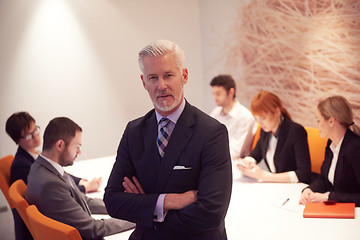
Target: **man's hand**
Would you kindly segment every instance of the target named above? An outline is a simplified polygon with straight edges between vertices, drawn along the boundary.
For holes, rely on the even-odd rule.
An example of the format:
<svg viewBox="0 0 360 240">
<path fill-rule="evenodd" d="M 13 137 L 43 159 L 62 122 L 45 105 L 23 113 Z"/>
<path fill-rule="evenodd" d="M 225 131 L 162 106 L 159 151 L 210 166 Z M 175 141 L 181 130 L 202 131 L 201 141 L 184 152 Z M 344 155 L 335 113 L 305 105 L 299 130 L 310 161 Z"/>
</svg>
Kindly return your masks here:
<svg viewBox="0 0 360 240">
<path fill-rule="evenodd" d="M 169 193 L 171 194 L 166 194 L 164 201 L 164 212 L 166 212 L 170 210 L 179 210 L 191 204 L 192 203 L 197 201 L 197 190 L 191 190 L 181 194 Z"/>
<path fill-rule="evenodd" d="M 141 185 L 137 179 L 138 178 L 134 177 L 132 178 L 133 182 L 127 177 L 124 177 L 124 182 L 121 184 L 124 186 L 125 190 L 124 192 L 130 193 L 141 194 L 145 194 L 145 193 Z"/>
<path fill-rule="evenodd" d="M 88 193 L 94 192 L 98 191 L 102 183 L 102 178 L 100 177 L 98 178 L 94 178 L 91 180 L 90 181 L 86 179 L 81 179 L 79 183 L 79 185 L 83 185 L 85 188 L 85 192 Z"/>
</svg>

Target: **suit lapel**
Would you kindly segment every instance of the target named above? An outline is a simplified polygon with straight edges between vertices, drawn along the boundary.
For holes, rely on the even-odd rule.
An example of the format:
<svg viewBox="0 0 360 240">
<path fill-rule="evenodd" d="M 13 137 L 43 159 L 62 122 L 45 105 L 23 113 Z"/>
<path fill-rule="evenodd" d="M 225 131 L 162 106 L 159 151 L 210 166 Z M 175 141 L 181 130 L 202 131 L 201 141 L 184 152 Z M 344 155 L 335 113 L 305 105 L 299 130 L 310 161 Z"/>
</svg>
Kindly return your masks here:
<svg viewBox="0 0 360 240">
<path fill-rule="evenodd" d="M 333 154 L 329 146 L 330 146 L 331 142 L 328 142 L 328 143 L 326 147 L 325 154 L 325 160 L 324 160 L 321 173 L 323 174 L 324 178 L 328 180 L 328 176 L 330 168 L 331 162 L 332 162 Z"/>
<path fill-rule="evenodd" d="M 286 136 L 289 131 L 289 124 L 287 119 L 285 117 L 284 119 L 279 127 L 280 128 L 279 131 L 277 138 L 277 143 L 274 156 L 274 164 L 276 169 L 279 169 L 279 165 L 277 159 L 278 159 L 277 156 L 281 153 L 284 146 L 286 142 Z"/>
<path fill-rule="evenodd" d="M 145 126 L 143 129 L 143 142 L 144 150 L 147 156 L 154 156 L 153 158 L 155 159 L 158 154 L 156 142 L 157 132 L 157 125 L 156 121 L 155 112 L 146 120 Z"/>
<path fill-rule="evenodd" d="M 265 163 L 269 171 L 271 172 L 268 162 L 266 155 L 267 151 L 268 151 L 269 141 L 272 133 L 270 132 L 271 133 L 264 132 L 264 142 L 263 146 L 264 146 L 262 149 L 262 155 L 265 161 Z"/>
<path fill-rule="evenodd" d="M 79 191 L 74 181 L 70 177 L 70 181 L 73 181 L 74 189 L 70 186 L 69 185 L 64 177 L 60 175 L 60 173 L 47 161 L 40 156 L 35 160 L 38 162 L 38 163 L 58 177 L 69 187 L 71 194 L 73 198 L 78 199 L 82 202 L 81 206 L 83 207 L 84 211 L 87 211 L 91 216 L 91 212 L 85 200 L 81 195 L 80 189 Z"/>
<path fill-rule="evenodd" d="M 336 166 L 334 176 L 334 187 L 337 185 L 338 181 L 338 180 L 343 179 L 342 174 L 343 176 L 343 171 L 346 160 L 347 162 L 345 151 L 343 147 L 343 146 L 347 146 L 352 144 L 351 143 L 349 140 L 349 132 L 347 132 L 351 130 L 348 130 L 345 135 L 341 145 Z"/>
<path fill-rule="evenodd" d="M 160 167 L 160 157 L 157 146 L 156 142 L 157 134 L 158 134 L 157 129 L 157 124 L 156 120 L 155 111 L 145 120 L 145 124 L 142 130 L 142 141 L 144 152 L 144 157 L 145 159 L 141 161 L 141 165 L 139 165 L 140 170 L 142 174 L 137 173 L 140 181 L 148 192 L 155 192 L 156 186 L 157 186 L 158 178 Z M 144 178 L 143 180 L 139 177 L 143 176 Z"/>
<path fill-rule="evenodd" d="M 162 192 L 162 190 L 166 184 L 168 178 L 178 160 L 178 159 L 188 144 L 193 134 L 193 130 L 192 128 L 195 123 L 194 116 L 192 113 L 190 104 L 186 103 L 185 109 L 178 120 L 172 133 L 168 144 L 165 153 L 164 158 L 160 167 L 159 179 L 157 186 L 157 192 Z"/>
</svg>

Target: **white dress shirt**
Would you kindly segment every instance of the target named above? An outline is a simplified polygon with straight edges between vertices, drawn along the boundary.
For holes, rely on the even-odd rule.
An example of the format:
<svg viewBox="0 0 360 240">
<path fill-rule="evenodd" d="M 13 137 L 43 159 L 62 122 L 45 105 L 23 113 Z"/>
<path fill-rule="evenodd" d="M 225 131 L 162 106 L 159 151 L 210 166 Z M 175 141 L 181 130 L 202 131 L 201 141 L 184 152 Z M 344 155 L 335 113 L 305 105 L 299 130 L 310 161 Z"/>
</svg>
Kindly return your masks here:
<svg viewBox="0 0 360 240">
<path fill-rule="evenodd" d="M 273 134 L 269 140 L 269 143 L 266 155 L 267 162 L 269 166 L 270 170 L 270 172 L 275 173 L 276 173 L 276 168 L 274 162 L 274 158 L 278 140 Z M 289 171 L 288 173 L 290 180 L 291 183 L 295 183 L 299 182 L 298 178 L 295 172 L 296 171 Z"/>
<path fill-rule="evenodd" d="M 333 154 L 333 156 L 330 167 L 328 175 L 328 179 L 334 186 L 334 177 L 339 154 L 342 142 L 344 137 L 340 140 L 340 141 L 338 145 L 336 147 L 335 144 L 333 142 L 331 143 L 330 148 Z"/>
<path fill-rule="evenodd" d="M 210 115 L 225 125 L 228 131 L 229 136 L 229 140 L 230 154 L 232 159 L 248 156 L 250 152 L 250 148 L 252 143 L 253 137 L 256 131 L 257 127 L 254 117 L 248 109 L 239 103 L 239 101 L 235 100 L 235 103 L 232 108 L 228 114 L 224 114 L 221 106 L 216 107 L 211 113 Z"/>
</svg>

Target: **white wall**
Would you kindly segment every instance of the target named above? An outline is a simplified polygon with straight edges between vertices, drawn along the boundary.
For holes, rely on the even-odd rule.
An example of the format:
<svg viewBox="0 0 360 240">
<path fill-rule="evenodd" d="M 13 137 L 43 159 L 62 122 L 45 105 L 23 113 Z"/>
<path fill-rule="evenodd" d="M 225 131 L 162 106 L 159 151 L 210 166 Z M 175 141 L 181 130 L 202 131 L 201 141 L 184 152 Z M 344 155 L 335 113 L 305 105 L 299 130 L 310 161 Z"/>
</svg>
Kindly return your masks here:
<svg viewBox="0 0 360 240">
<path fill-rule="evenodd" d="M 216 76 L 220 74 L 227 74 L 234 75 L 236 72 L 230 72 L 226 66 L 226 53 L 224 49 L 233 39 L 234 32 L 233 34 L 234 27 L 237 23 L 235 21 L 241 2 L 246 2 L 249 0 L 201 0 L 200 2 L 202 41 L 203 50 L 202 54 L 203 64 L 203 77 L 204 75 L 203 87 L 205 91 L 204 95 L 205 101 L 205 110 L 208 114 L 216 106 L 211 92 L 210 81 Z M 250 101 L 241 98 L 241 94 L 246 91 L 237 85 L 237 97 L 243 105 L 247 107 L 250 105 Z M 236 73 L 241 72 L 241 70 L 237 68 Z"/>
<path fill-rule="evenodd" d="M 70 117 L 83 128 L 83 152 L 79 159 L 84 159 L 115 154 L 120 139 L 127 122 L 146 113 L 152 106 L 146 91 L 142 88 L 137 61 L 137 52 L 149 42 L 158 39 L 168 39 L 177 43 L 186 51 L 186 64 L 189 70 L 189 81 L 185 89 L 185 96 L 193 104 L 204 110 L 205 102 L 205 91 L 202 66 L 202 43 L 199 1 L 187 0 L 153 1 L 141 0 L 132 1 L 122 0 L 6 0 L 0 0 L 0 127 L 0 156 L 16 153 L 16 146 L 5 132 L 5 120 L 13 113 L 19 111 L 28 111 L 42 128 L 41 134 L 51 118 L 62 116 Z"/>
</svg>

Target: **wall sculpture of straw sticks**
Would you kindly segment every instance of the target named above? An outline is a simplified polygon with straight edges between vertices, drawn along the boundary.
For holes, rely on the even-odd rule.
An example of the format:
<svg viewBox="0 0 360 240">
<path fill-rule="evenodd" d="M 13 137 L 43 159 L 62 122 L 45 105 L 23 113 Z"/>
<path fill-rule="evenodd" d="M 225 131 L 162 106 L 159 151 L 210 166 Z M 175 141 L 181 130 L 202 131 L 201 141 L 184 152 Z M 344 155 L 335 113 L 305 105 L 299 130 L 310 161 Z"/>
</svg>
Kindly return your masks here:
<svg viewBox="0 0 360 240">
<path fill-rule="evenodd" d="M 295 121 L 307 126 L 316 126 L 314 113 L 319 99 L 332 95 L 342 95 L 348 99 L 352 105 L 356 123 L 360 125 L 360 0 L 252 0 L 240 8 L 232 36 L 226 55 L 227 63 L 230 72 L 235 72 L 241 99 L 251 100 L 255 94 L 262 90 L 267 90 L 279 95 Z"/>
</svg>

